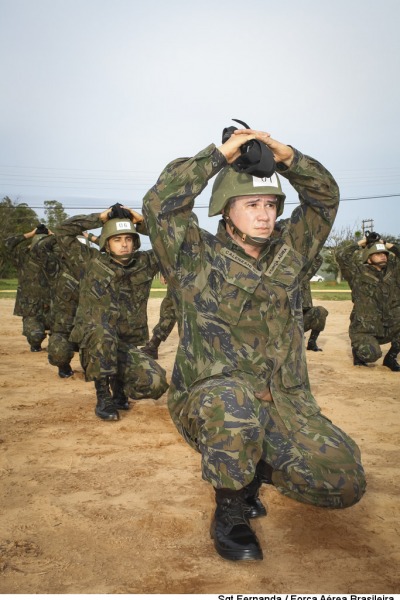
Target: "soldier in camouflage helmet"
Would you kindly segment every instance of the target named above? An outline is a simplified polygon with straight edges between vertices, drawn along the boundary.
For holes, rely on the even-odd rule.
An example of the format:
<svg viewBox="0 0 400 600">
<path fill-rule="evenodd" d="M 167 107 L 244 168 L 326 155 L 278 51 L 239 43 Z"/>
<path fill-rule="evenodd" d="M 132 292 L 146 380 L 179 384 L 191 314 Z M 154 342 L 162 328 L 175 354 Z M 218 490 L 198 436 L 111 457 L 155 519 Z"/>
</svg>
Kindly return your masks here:
<svg viewBox="0 0 400 600">
<path fill-rule="evenodd" d="M 358 447 L 352 439 L 322 415 L 310 389 L 306 367 L 300 283 L 327 237 L 334 221 L 339 203 L 339 190 L 331 174 L 317 161 L 259 131 L 245 129 L 236 131 L 218 149 L 213 143 L 192 158 L 181 158 L 170 163 L 144 198 L 143 210 L 153 247 L 169 284 L 177 307 L 179 342 L 168 399 L 168 406 L 174 423 L 186 441 L 202 455 L 202 477 L 215 488 L 216 505 L 211 531 L 217 553 L 229 560 L 262 559 L 262 550 L 248 519 L 267 514 L 258 494 L 262 482 L 272 483 L 282 494 L 302 502 L 329 508 L 345 508 L 359 501 L 365 491 L 365 479 Z M 273 152 L 279 174 L 288 180 L 299 194 L 300 206 L 294 210 L 291 219 L 275 221 L 282 213 L 285 196 L 276 173 L 264 178 L 235 170 L 234 163 L 246 142 L 256 139 L 267 145 Z M 193 212 L 195 199 L 216 174 L 208 215 L 222 214 L 217 235 L 200 228 Z"/>
<path fill-rule="evenodd" d="M 160 397 L 168 388 L 164 369 L 137 347 L 148 341 L 147 304 L 153 277 L 160 270 L 153 251 L 139 251 L 140 239 L 137 231 L 144 232 L 143 217 L 131 209 L 124 208 L 131 218 L 110 218 L 113 207 L 100 213 L 72 217 L 54 230 L 65 255 L 70 254 L 75 262 L 84 265 L 79 287 L 79 302 L 70 341 L 79 345 L 80 357 L 87 381 L 94 381 L 97 395 L 95 414 L 101 419 L 110 421 L 119 420 L 119 410 L 129 410 L 129 397 L 135 399 Z M 99 250 L 80 243 L 76 236 L 87 230 L 102 227 L 99 239 Z"/>
<path fill-rule="evenodd" d="M 325 328 L 328 312 L 326 308 L 322 306 L 314 306 L 313 303 L 310 282 L 310 280 L 317 272 L 324 261 L 320 253 L 314 260 L 309 270 L 302 281 L 301 288 L 302 306 L 303 312 L 304 332 L 311 331 L 306 348 L 311 351 L 323 351 L 317 344 L 317 340 L 320 334 Z"/>
<path fill-rule="evenodd" d="M 51 308 L 51 330 L 48 343 L 48 360 L 51 365 L 57 367 L 59 378 L 66 379 L 72 377 L 74 373 L 70 364 L 75 352 L 79 350 L 78 345 L 68 340 L 72 331 L 79 299 L 79 284 L 83 271 L 83 263 L 73 260 L 73 253 L 66 254 L 62 252 L 55 236 L 50 236 L 39 243 L 43 250 L 58 256 L 59 264 L 59 271 L 55 279 L 51 278 L 52 299 Z M 89 244 L 87 231 L 76 237 L 81 243 Z M 91 235 L 94 240 L 98 237 Z"/>
<path fill-rule="evenodd" d="M 383 360 L 383 365 L 395 372 L 400 372 L 400 367 L 397 358 L 400 348 L 400 249 L 398 245 L 389 243 L 379 240 L 369 245 L 364 237 L 360 242 L 349 242 L 343 245 L 337 252 L 337 260 L 348 281 L 352 291 L 353 308 L 350 317 L 349 335 L 351 342 L 354 366 L 368 366 L 368 363 L 377 361 L 382 355 L 381 345 L 391 343 L 390 347 Z"/>
<path fill-rule="evenodd" d="M 45 225 L 39 223 L 39 226 L 28 233 L 13 235 L 5 240 L 5 245 L 11 255 L 17 269 L 18 285 L 14 311 L 14 315 L 22 316 L 23 328 L 23 334 L 27 339 L 32 353 L 42 351 L 41 345 L 46 336 L 46 332 L 50 326 L 50 309 L 51 301 L 50 290 L 46 274 L 46 268 L 39 253 L 39 242 L 44 238 L 48 237 L 49 231 Z"/>
</svg>

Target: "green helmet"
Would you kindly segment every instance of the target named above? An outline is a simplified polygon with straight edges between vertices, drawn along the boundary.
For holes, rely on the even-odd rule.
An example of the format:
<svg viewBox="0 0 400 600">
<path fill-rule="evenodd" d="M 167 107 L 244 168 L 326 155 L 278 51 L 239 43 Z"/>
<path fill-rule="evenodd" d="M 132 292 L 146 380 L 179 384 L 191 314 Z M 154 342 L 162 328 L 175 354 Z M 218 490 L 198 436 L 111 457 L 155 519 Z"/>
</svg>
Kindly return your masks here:
<svg viewBox="0 0 400 600">
<path fill-rule="evenodd" d="M 121 219 L 115 218 L 107 221 L 104 225 L 101 232 L 99 240 L 99 250 L 101 251 L 105 250 L 106 241 L 113 236 L 131 234 L 133 237 L 135 251 L 140 247 L 140 237 L 136 231 L 135 227 L 133 223 L 130 219 Z"/>
<path fill-rule="evenodd" d="M 362 259 L 363 263 L 367 263 L 368 262 L 368 258 L 373 254 L 378 253 L 384 253 L 389 254 L 389 252 L 386 248 L 384 243 L 380 242 L 378 242 L 369 247 L 367 247 L 363 250 Z"/>
<path fill-rule="evenodd" d="M 279 179 L 275 172 L 270 178 L 262 178 L 244 173 L 239 173 L 229 166 L 221 170 L 217 176 L 213 185 L 212 193 L 209 208 L 208 216 L 214 216 L 222 213 L 225 207 L 230 199 L 239 196 L 276 195 L 278 200 L 277 209 L 277 217 L 283 213 L 285 194 L 283 193 Z"/>
</svg>

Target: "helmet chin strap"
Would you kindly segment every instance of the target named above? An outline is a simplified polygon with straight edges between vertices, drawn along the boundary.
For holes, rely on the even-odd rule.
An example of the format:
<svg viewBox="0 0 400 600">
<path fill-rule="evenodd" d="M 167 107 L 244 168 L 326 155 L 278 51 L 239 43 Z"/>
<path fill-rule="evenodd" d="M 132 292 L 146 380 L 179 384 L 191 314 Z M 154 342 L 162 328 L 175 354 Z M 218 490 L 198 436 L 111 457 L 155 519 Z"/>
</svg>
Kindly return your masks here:
<svg viewBox="0 0 400 600">
<path fill-rule="evenodd" d="M 134 253 L 134 252 L 127 254 L 122 255 L 118 255 L 115 253 L 110 251 L 109 253 L 111 257 L 115 259 L 118 262 L 122 264 L 127 264 L 132 260 Z"/>
<path fill-rule="evenodd" d="M 224 213 L 223 218 L 230 228 L 233 234 L 239 236 L 242 242 L 258 248 L 261 248 L 269 244 L 269 238 L 259 238 L 250 236 L 239 229 L 233 222 L 229 215 Z"/>
</svg>

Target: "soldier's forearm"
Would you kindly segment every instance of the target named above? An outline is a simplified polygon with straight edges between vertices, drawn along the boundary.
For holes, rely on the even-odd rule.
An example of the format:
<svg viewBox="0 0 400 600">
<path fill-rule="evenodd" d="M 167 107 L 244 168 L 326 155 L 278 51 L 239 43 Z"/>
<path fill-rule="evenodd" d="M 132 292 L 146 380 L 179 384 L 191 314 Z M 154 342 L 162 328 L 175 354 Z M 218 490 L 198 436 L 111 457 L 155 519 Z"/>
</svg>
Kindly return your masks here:
<svg viewBox="0 0 400 600">
<path fill-rule="evenodd" d="M 178 159 L 170 163 L 160 176 L 157 182 L 146 195 L 144 199 L 144 208 L 147 214 L 151 213 L 155 214 L 175 212 L 180 209 L 192 209 L 195 199 L 203 190 L 209 181 L 226 163 L 226 159 L 215 146 L 213 143 L 192 158 Z"/>
<path fill-rule="evenodd" d="M 95 229 L 100 228 L 104 225 L 100 218 L 100 213 L 93 213 L 88 215 L 77 215 L 66 220 L 60 225 L 56 227 L 54 232 L 56 236 L 67 237 L 74 237 L 80 234 L 84 231 L 91 229 Z"/>
<path fill-rule="evenodd" d="M 323 165 L 313 158 L 303 154 L 294 148 L 294 158 L 289 168 L 278 168 L 278 173 L 287 179 L 300 195 L 300 201 L 323 213 L 324 218 L 333 222 L 338 208 L 340 196 L 338 186 L 335 180 L 331 174 Z"/>
<path fill-rule="evenodd" d="M 4 244 L 8 251 L 12 250 L 21 243 L 25 241 L 26 241 L 25 235 L 23 234 L 17 234 L 15 235 L 10 237 L 5 240 Z"/>
</svg>

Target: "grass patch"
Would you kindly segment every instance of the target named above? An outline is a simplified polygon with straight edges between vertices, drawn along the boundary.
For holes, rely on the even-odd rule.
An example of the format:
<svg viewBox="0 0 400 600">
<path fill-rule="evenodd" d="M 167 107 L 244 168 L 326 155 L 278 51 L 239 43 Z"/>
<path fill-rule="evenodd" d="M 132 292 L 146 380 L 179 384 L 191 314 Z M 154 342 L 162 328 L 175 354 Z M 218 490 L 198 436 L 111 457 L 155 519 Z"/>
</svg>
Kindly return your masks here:
<svg viewBox="0 0 400 600">
<path fill-rule="evenodd" d="M 351 300 L 351 292 L 336 292 L 338 293 L 332 292 L 326 292 L 318 294 L 318 292 L 312 292 L 312 297 L 313 301 L 316 300 L 320 301 L 329 300 L 336 300 L 338 301 Z"/>
<path fill-rule="evenodd" d="M 18 280 L 15 278 L 11 279 L 0 279 L 0 291 L 5 290 L 16 290 L 17 288 Z"/>
</svg>

